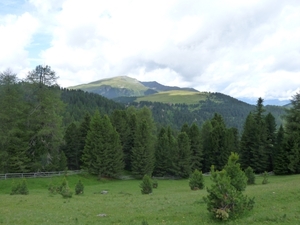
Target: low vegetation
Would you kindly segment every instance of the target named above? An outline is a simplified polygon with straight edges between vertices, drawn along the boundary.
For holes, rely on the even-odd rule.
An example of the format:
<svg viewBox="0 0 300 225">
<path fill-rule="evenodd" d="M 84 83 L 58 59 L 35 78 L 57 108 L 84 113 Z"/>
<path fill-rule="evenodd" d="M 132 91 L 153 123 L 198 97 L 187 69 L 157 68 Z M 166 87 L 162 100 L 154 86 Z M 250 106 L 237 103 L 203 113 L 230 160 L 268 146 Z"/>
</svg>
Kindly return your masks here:
<svg viewBox="0 0 300 225">
<path fill-rule="evenodd" d="M 126 225 L 141 225 L 144 220 L 150 225 L 173 224 L 177 225 L 220 224 L 210 217 L 203 197 L 208 195 L 207 190 L 191 191 L 188 185 L 188 180 L 159 180 L 159 188 L 151 195 L 142 195 L 139 186 L 142 180 L 104 180 L 98 181 L 96 176 L 80 175 L 67 176 L 69 187 L 73 190 L 80 179 L 85 187 L 83 195 L 76 195 L 68 200 L 63 198 L 59 195 L 49 195 L 47 188 L 50 183 L 61 184 L 63 177 L 45 178 L 34 178 L 26 179 L 30 195 L 10 195 L 12 180 L 0 180 L 0 224 L 28 225 L 43 224 L 90 224 L 115 225 L 119 224 Z M 229 220 L 225 224 L 245 224 L 249 225 L 272 224 L 296 224 L 300 221 L 299 204 L 300 175 L 282 176 L 269 176 L 269 185 L 262 185 L 263 176 L 259 175 L 256 179 L 256 185 L 248 185 L 244 193 L 248 196 L 255 196 L 255 207 L 251 213 L 247 213 L 233 221 Z M 207 187 L 211 187 L 212 183 L 209 176 L 204 176 L 204 181 Z M 108 194 L 104 195 L 99 193 L 103 190 L 108 190 Z"/>
</svg>

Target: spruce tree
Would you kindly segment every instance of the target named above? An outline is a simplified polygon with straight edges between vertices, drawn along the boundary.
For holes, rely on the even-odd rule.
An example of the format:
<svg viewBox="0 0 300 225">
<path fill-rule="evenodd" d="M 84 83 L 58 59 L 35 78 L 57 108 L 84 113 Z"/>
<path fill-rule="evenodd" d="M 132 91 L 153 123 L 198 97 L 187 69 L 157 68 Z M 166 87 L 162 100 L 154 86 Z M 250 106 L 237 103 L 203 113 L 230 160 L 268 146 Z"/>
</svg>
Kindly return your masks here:
<svg viewBox="0 0 300 225">
<path fill-rule="evenodd" d="M 142 120 L 137 126 L 137 129 L 134 142 L 134 146 L 132 150 L 131 161 L 132 173 L 138 178 L 142 178 L 142 176 L 146 174 L 150 176 L 151 176 L 154 168 L 155 153 L 152 144 L 151 135 L 151 131 L 148 123 L 146 120 Z"/>
<path fill-rule="evenodd" d="M 299 124 L 300 118 L 300 93 L 296 93 L 292 98 L 291 103 L 292 107 L 286 111 L 285 120 L 285 127 L 286 135 L 284 144 L 284 148 L 285 154 L 288 160 L 288 166 L 287 166 L 289 173 L 300 173 L 300 122 Z"/>
<path fill-rule="evenodd" d="M 28 111 L 28 104 L 24 101 L 23 97 L 24 93 L 21 83 L 19 83 L 17 76 L 11 70 L 7 70 L 0 73 L 0 122 L 1 126 L 0 133 L 0 173 L 15 172 L 25 172 L 29 170 L 28 164 L 29 160 L 27 152 L 28 150 L 28 144 L 29 140 L 28 135 L 28 131 L 26 128 L 26 122 Z"/>
<path fill-rule="evenodd" d="M 57 165 L 50 165 L 52 161 L 52 156 L 59 155 L 59 148 L 63 140 L 62 119 L 60 115 L 64 107 L 62 100 L 61 102 L 60 89 L 56 83 L 57 77 L 54 71 L 53 72 L 49 66 L 37 66 L 35 70 L 29 72 L 26 78 L 27 86 L 25 96 L 30 105 L 30 111 L 27 120 L 27 129 L 30 133 L 29 149 L 29 153 L 32 162 L 31 166 L 31 170 L 35 171 L 38 170 L 45 170 L 48 168 L 57 167 Z"/>
<path fill-rule="evenodd" d="M 265 119 L 266 129 L 266 133 L 267 137 L 266 140 L 266 145 L 265 149 L 267 156 L 267 171 L 273 171 L 274 169 L 274 160 L 276 149 L 276 124 L 275 117 L 270 113 L 268 113 L 264 119 Z"/>
<path fill-rule="evenodd" d="M 257 102 L 256 108 L 254 112 L 250 112 L 247 117 L 244 125 L 243 134 L 242 132 L 240 151 L 242 168 L 245 169 L 249 166 L 253 168 L 255 172 L 260 173 L 266 170 L 268 166 L 268 157 L 267 146 L 268 144 L 267 139 L 268 135 L 267 132 L 267 128 L 264 115 L 263 100 L 262 98 L 259 98 Z"/>
<path fill-rule="evenodd" d="M 190 141 L 188 135 L 187 136 L 186 132 L 180 132 L 177 138 L 178 148 L 178 153 L 177 157 L 178 157 L 174 163 L 175 168 L 176 172 L 176 175 L 183 178 L 188 178 L 191 173 L 191 156 Z"/>
<path fill-rule="evenodd" d="M 86 143 L 83 154 L 82 158 L 85 167 L 89 173 L 97 175 L 100 177 L 104 176 L 109 177 L 117 177 L 121 172 L 123 168 L 123 160 L 122 147 L 120 143 L 119 135 L 113 127 L 108 116 L 106 114 L 101 118 L 99 111 L 96 111 L 91 121 L 90 125 L 90 129 L 87 135 Z"/>
<path fill-rule="evenodd" d="M 67 157 L 67 165 L 69 169 L 73 170 L 77 170 L 79 169 L 81 153 L 79 147 L 79 130 L 75 124 L 76 123 L 71 123 L 67 128 L 65 132 L 64 138 L 64 142 L 65 142 L 62 148 L 66 157 Z"/>
<path fill-rule="evenodd" d="M 78 156 L 80 160 L 79 161 L 79 167 L 80 169 L 82 165 L 82 161 L 81 160 L 84 149 L 86 142 L 86 140 L 87 134 L 90 128 L 91 117 L 89 113 L 86 113 L 84 117 L 82 122 L 80 124 L 78 130 Z"/>
<path fill-rule="evenodd" d="M 208 120 L 206 121 L 205 121 L 201 128 L 200 132 L 202 141 L 203 141 L 203 163 L 202 161 L 203 166 L 202 171 L 207 172 L 209 172 L 211 167 L 212 164 L 213 166 L 213 154 L 211 154 L 211 146 L 210 135 L 213 128 L 212 127 L 211 122 L 212 121 Z"/>
<path fill-rule="evenodd" d="M 90 123 L 90 127 L 88 133 L 87 132 L 86 142 L 82 156 L 83 168 L 87 170 L 90 174 L 97 175 L 101 176 L 101 168 L 102 164 L 101 159 L 101 155 L 103 155 L 101 144 L 101 139 L 102 141 L 101 133 L 98 131 L 101 130 L 101 117 L 99 111 L 96 111 L 93 116 Z"/>
<path fill-rule="evenodd" d="M 212 130 L 210 134 L 210 138 L 211 144 L 210 142 L 211 147 L 209 155 L 210 153 L 210 158 L 212 161 L 212 165 L 214 165 L 216 169 L 222 169 L 226 163 L 229 155 L 230 155 L 230 149 L 227 148 L 226 143 L 226 135 L 227 129 L 224 121 L 221 115 L 215 113 L 214 117 L 211 119 L 212 129 Z"/>
<path fill-rule="evenodd" d="M 196 169 L 201 171 L 202 170 L 203 152 L 203 145 L 199 128 L 195 123 L 193 123 L 189 130 L 189 131 L 188 135 L 190 140 L 191 156 L 191 170 L 193 171 Z"/>
<path fill-rule="evenodd" d="M 171 156 L 170 153 L 170 148 L 167 131 L 166 130 L 164 127 L 162 127 L 158 135 L 157 142 L 155 150 L 155 166 L 153 174 L 156 176 L 161 177 L 165 176 L 168 172 L 169 166 L 170 168 L 169 160 Z"/>
<path fill-rule="evenodd" d="M 283 126 L 281 125 L 278 130 L 276 140 L 276 151 L 274 165 L 274 173 L 277 175 L 281 175 L 288 174 L 288 165 L 289 163 L 287 153 L 285 150 L 285 134 Z"/>
</svg>

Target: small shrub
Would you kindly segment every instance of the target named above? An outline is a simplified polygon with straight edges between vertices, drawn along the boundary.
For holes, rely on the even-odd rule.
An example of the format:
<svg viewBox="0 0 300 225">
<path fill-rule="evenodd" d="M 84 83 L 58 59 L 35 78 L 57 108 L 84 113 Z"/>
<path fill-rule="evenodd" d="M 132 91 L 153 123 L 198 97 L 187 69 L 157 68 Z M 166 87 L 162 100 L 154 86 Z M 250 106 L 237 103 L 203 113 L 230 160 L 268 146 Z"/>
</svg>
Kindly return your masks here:
<svg viewBox="0 0 300 225">
<path fill-rule="evenodd" d="M 255 184 L 255 174 L 252 168 L 250 166 L 245 170 L 245 174 L 247 178 L 247 184 L 252 185 L 250 184 Z"/>
<path fill-rule="evenodd" d="M 29 193 L 26 180 L 24 179 L 22 179 L 21 183 L 20 181 L 19 192 L 20 194 L 25 195 L 29 194 Z"/>
<path fill-rule="evenodd" d="M 210 213 L 212 213 L 213 217 L 219 220 L 226 220 L 231 218 L 235 218 L 243 213 L 252 209 L 254 205 L 254 198 L 250 199 L 242 194 L 242 191 L 240 191 L 231 184 L 231 179 L 225 170 L 219 171 L 214 171 L 214 168 L 212 166 L 211 174 L 211 178 L 213 182 L 211 188 L 207 188 L 208 196 L 203 198 L 207 204 L 207 208 Z"/>
<path fill-rule="evenodd" d="M 189 184 L 189 185 L 191 189 L 192 190 L 196 190 L 205 188 L 204 187 L 204 180 L 202 172 L 197 170 L 197 168 L 190 177 Z"/>
<path fill-rule="evenodd" d="M 152 181 L 153 187 L 154 188 L 158 188 L 158 181 L 156 179 Z"/>
<path fill-rule="evenodd" d="M 29 193 L 26 180 L 25 179 L 21 179 L 23 180 L 18 182 L 13 181 L 12 184 L 11 193 L 9 194 L 14 195 L 18 194 L 25 195 L 29 194 Z"/>
<path fill-rule="evenodd" d="M 63 198 L 71 198 L 73 193 L 72 192 L 68 185 L 68 183 L 66 177 L 64 177 L 63 181 L 60 187 L 59 186 L 59 190 L 58 190 L 60 194 L 61 194 Z"/>
<path fill-rule="evenodd" d="M 63 188 L 61 192 L 59 193 L 61 194 L 63 198 L 71 198 L 73 194 L 70 188 L 68 186 L 64 188 Z"/>
<path fill-rule="evenodd" d="M 265 171 L 263 174 L 263 179 L 262 184 L 266 184 L 269 183 L 268 180 L 268 173 Z"/>
<path fill-rule="evenodd" d="M 75 187 L 75 193 L 76 195 L 83 194 L 84 190 L 84 187 L 82 183 L 81 184 L 81 180 L 79 180 Z"/>
<path fill-rule="evenodd" d="M 153 186 L 152 181 L 149 175 L 145 174 L 147 175 L 144 175 L 142 182 L 140 185 L 141 189 L 142 187 L 141 193 L 144 194 L 148 194 L 152 193 L 152 190 Z"/>
</svg>

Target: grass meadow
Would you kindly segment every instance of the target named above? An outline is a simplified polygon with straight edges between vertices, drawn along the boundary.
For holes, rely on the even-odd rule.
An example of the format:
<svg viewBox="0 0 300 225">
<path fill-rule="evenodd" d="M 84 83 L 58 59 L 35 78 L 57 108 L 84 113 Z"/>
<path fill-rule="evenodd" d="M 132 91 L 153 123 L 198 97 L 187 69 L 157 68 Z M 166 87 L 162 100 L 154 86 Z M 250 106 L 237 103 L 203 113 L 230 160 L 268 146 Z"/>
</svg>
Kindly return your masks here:
<svg viewBox="0 0 300 225">
<path fill-rule="evenodd" d="M 151 195 L 142 195 L 139 186 L 141 180 L 103 180 L 99 181 L 94 177 L 86 175 L 73 175 L 67 177 L 70 188 L 74 189 L 79 178 L 85 186 L 84 194 L 79 196 L 75 195 L 69 199 L 65 199 L 59 194 L 51 195 L 47 190 L 49 183 L 60 184 L 63 178 L 59 177 L 51 178 L 27 178 L 29 195 L 10 195 L 12 179 L 0 180 L 0 224 L 10 225 L 59 224 L 85 224 L 89 225 L 96 224 L 107 224 L 142 225 L 144 220 L 148 222 L 143 224 L 175 225 L 224 224 L 282 224 L 300 224 L 300 175 L 286 176 L 270 176 L 268 184 L 262 186 L 262 176 L 256 177 L 256 185 L 247 186 L 245 193 L 250 197 L 255 196 L 255 207 L 252 211 L 235 220 L 220 222 L 212 220 L 206 209 L 206 205 L 203 201 L 203 196 L 208 195 L 206 190 L 191 191 L 188 185 L 188 180 L 158 180 L 158 189 L 154 189 Z M 205 177 L 205 186 L 210 186 L 211 182 L 209 177 Z M 107 190 L 108 194 L 99 194 L 103 190 Z M 106 213 L 105 217 L 97 216 Z"/>
<path fill-rule="evenodd" d="M 145 96 L 138 97 L 135 101 L 138 102 L 142 101 L 159 102 L 164 103 L 183 104 L 199 104 L 199 101 L 203 101 L 207 100 L 208 93 L 201 92 L 197 92 L 178 90 L 174 90 L 176 91 L 167 91 Z"/>
</svg>

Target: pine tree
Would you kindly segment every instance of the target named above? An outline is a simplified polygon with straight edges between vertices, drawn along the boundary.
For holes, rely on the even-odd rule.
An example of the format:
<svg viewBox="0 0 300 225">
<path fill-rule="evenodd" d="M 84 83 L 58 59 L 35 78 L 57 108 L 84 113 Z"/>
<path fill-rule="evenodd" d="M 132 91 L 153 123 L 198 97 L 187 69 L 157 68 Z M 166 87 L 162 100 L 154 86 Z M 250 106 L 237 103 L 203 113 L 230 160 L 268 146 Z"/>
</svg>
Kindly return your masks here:
<svg viewBox="0 0 300 225">
<path fill-rule="evenodd" d="M 195 170 L 194 171 L 190 177 L 189 181 L 189 185 L 191 189 L 192 190 L 196 190 L 205 188 L 204 187 L 204 179 L 201 171 L 198 171 L 197 169 Z"/>
<path fill-rule="evenodd" d="M 170 153 L 170 148 L 168 136 L 166 129 L 163 127 L 162 127 L 158 135 L 157 142 L 155 150 L 155 166 L 153 174 L 156 176 L 162 177 L 166 175 L 170 166 L 169 160 L 171 156 Z"/>
<path fill-rule="evenodd" d="M 27 152 L 28 150 L 28 132 L 25 127 L 26 123 L 26 116 L 28 112 L 28 105 L 24 102 L 23 97 L 24 93 L 21 85 L 18 81 L 16 74 L 13 74 L 11 70 L 7 70 L 0 73 L 0 106 L 0 122 L 1 126 L 0 133 L 0 173 L 15 172 L 24 172 L 28 171 L 28 164 L 29 160 Z"/>
<path fill-rule="evenodd" d="M 274 166 L 274 171 L 276 175 L 281 175 L 288 174 L 288 166 L 289 162 L 288 160 L 287 153 L 285 150 L 285 134 L 283 126 L 281 125 L 277 133 L 276 142 L 276 150 Z"/>
<path fill-rule="evenodd" d="M 191 155 L 191 170 L 193 171 L 196 169 L 201 171 L 202 170 L 203 152 L 203 148 L 202 150 L 203 145 L 199 128 L 195 123 L 193 123 L 189 130 L 189 133 L 188 133 L 190 141 Z"/>
<path fill-rule="evenodd" d="M 90 114 L 86 113 L 83 120 L 80 124 L 78 130 L 78 156 L 80 160 L 79 161 L 79 168 L 81 168 L 82 164 L 82 156 L 86 142 L 86 140 L 87 134 L 90 128 L 91 117 Z"/>
<path fill-rule="evenodd" d="M 292 106 L 291 108 L 287 110 L 285 118 L 285 122 L 286 140 L 284 146 L 285 155 L 287 156 L 288 162 L 288 167 L 289 173 L 300 173 L 300 122 L 299 124 L 300 118 L 300 93 L 296 93 L 292 98 L 291 102 Z"/>
<path fill-rule="evenodd" d="M 52 156 L 58 155 L 60 146 L 63 140 L 62 119 L 60 115 L 64 106 L 60 96 L 60 90 L 56 83 L 57 77 L 49 66 L 37 66 L 35 70 L 29 72 L 26 78 L 27 84 L 26 101 L 28 101 L 31 107 L 28 115 L 27 128 L 30 133 L 30 140 L 29 142 L 30 146 L 29 153 L 32 163 L 31 170 L 45 170 L 48 168 L 57 167 L 57 165 L 50 165 L 52 160 Z"/>
<path fill-rule="evenodd" d="M 110 118 L 112 124 L 115 128 L 119 135 L 121 144 L 122 146 L 122 150 L 124 158 L 125 168 L 128 169 L 129 169 L 130 162 L 129 157 L 130 159 L 130 149 L 129 149 L 127 144 L 128 144 L 130 132 L 129 120 L 127 112 L 124 110 L 114 110 Z"/>
<path fill-rule="evenodd" d="M 99 111 L 96 111 L 91 119 L 90 126 L 88 133 L 87 132 L 86 142 L 82 156 L 83 168 L 87 170 L 90 174 L 97 175 L 101 176 L 101 165 L 102 167 L 101 156 L 103 154 L 101 146 L 101 142 L 102 138 L 100 133 L 99 130 L 101 130 L 101 117 Z"/>
<path fill-rule="evenodd" d="M 249 166 L 253 168 L 255 172 L 260 173 L 266 170 L 268 166 L 268 161 L 267 144 L 268 146 L 267 139 L 267 127 L 265 122 L 265 118 L 263 115 L 264 111 L 263 104 L 263 99 L 259 98 L 257 102 L 256 109 L 254 112 L 250 112 L 247 117 L 244 125 L 244 129 L 242 134 L 241 141 L 240 151 L 242 168 L 245 169 Z"/>
<path fill-rule="evenodd" d="M 80 168 L 79 165 L 81 163 L 79 163 L 81 155 L 79 147 L 79 130 L 75 124 L 76 123 L 71 123 L 67 128 L 65 132 L 64 139 L 65 142 L 62 148 L 67 158 L 67 164 L 69 169 L 73 170 L 77 170 Z"/>
<path fill-rule="evenodd" d="M 267 154 L 268 159 L 267 164 L 267 171 L 273 171 L 274 169 L 274 161 L 276 141 L 276 124 L 275 117 L 270 113 L 268 113 L 265 118 L 266 130 L 267 136 L 266 141 L 266 145 L 265 150 Z"/>
<path fill-rule="evenodd" d="M 191 158 L 190 141 L 188 135 L 184 132 L 180 132 L 177 138 L 178 148 L 178 158 L 176 158 L 174 164 L 176 172 L 176 175 L 183 178 L 188 178 L 191 173 Z"/>
<path fill-rule="evenodd" d="M 210 135 L 213 128 L 212 127 L 211 122 L 212 121 L 208 120 L 204 122 L 200 131 L 202 142 L 203 140 L 203 163 L 202 161 L 203 166 L 202 171 L 207 172 L 209 172 L 211 167 L 212 164 L 213 166 L 213 154 L 211 154 L 211 146 Z"/>
<path fill-rule="evenodd" d="M 155 153 L 151 142 L 151 131 L 148 122 L 145 120 L 143 120 L 137 125 L 137 129 L 134 141 L 134 146 L 132 150 L 131 161 L 132 172 L 136 177 L 140 178 L 144 175 L 146 174 L 150 176 L 151 176 L 154 168 Z"/>
<path fill-rule="evenodd" d="M 224 121 L 221 115 L 220 115 L 216 113 L 212 119 L 211 118 L 212 130 L 210 134 L 210 138 L 211 144 L 210 142 L 211 147 L 210 151 L 210 159 L 212 159 L 212 165 L 214 165 L 216 169 L 222 169 L 226 163 L 229 155 L 230 155 L 230 149 L 227 148 L 226 143 L 226 135 L 227 129 Z"/>
<path fill-rule="evenodd" d="M 91 121 L 90 125 L 90 129 L 88 132 L 85 146 L 84 151 L 82 158 L 85 167 L 89 173 L 96 175 L 100 177 L 104 176 L 109 177 L 115 177 L 119 175 L 123 168 L 123 160 L 122 147 L 120 143 L 119 135 L 113 127 L 108 116 L 106 114 L 101 118 L 99 111 L 96 111 Z"/>
</svg>

